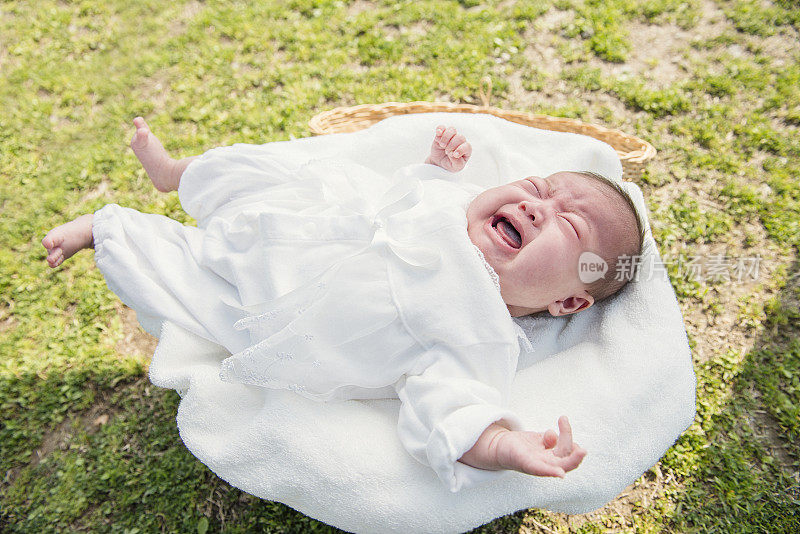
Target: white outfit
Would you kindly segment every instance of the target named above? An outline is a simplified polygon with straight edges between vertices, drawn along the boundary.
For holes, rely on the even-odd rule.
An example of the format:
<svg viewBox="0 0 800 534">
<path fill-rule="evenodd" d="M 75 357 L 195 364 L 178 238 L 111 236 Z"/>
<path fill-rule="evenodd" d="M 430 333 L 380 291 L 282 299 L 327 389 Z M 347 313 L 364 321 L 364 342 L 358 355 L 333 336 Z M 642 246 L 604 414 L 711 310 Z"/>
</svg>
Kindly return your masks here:
<svg viewBox="0 0 800 534">
<path fill-rule="evenodd" d="M 458 461 L 491 422 L 503 419 L 512 430 L 523 430 L 521 420 L 506 407 L 508 391 L 516 370 L 520 340 L 528 341 L 501 299 L 497 277 L 467 235 L 466 206 L 484 188 L 451 181 L 452 174 L 432 165 L 418 164 L 402 168 L 390 178 L 346 160 L 306 160 L 279 155 L 267 145 L 237 145 L 209 150 L 184 171 L 178 194 L 185 211 L 199 221 L 195 228 L 162 216 L 142 213 L 112 204 L 97 211 L 94 220 L 95 260 L 110 288 L 144 321 L 172 321 L 187 330 L 226 347 L 233 354 L 221 363 L 220 379 L 271 388 L 284 388 L 318 401 L 399 397 L 401 405 L 397 430 L 403 446 L 420 462 L 430 466 L 451 492 L 504 475 L 505 471 L 480 471 Z"/>
</svg>

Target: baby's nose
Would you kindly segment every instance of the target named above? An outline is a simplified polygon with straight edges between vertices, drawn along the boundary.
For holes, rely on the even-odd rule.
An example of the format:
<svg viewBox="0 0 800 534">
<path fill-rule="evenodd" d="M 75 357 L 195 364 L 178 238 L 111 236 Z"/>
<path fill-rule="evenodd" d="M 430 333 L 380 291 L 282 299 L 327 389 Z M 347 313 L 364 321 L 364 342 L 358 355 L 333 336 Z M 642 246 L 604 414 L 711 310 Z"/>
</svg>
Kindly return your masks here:
<svg viewBox="0 0 800 534">
<path fill-rule="evenodd" d="M 540 224 L 545 221 L 547 214 L 547 209 L 541 202 L 527 201 L 528 200 L 520 202 L 519 206 L 520 210 L 536 224 Z"/>
<path fill-rule="evenodd" d="M 529 216 L 534 220 L 536 219 L 536 214 L 537 208 L 535 204 L 529 201 L 523 201 L 519 203 L 519 207 L 523 212 Z"/>
</svg>

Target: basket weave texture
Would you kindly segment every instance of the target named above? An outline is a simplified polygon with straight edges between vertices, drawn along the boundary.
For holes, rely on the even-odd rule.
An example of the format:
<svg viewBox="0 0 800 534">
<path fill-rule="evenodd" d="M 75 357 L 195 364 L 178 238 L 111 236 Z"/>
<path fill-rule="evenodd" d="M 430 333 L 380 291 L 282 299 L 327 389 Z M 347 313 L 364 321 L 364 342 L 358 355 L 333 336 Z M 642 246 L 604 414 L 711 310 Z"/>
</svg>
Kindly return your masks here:
<svg viewBox="0 0 800 534">
<path fill-rule="evenodd" d="M 358 131 L 389 117 L 396 115 L 418 113 L 444 112 L 459 113 L 481 113 L 493 115 L 513 122 L 541 129 L 587 135 L 607 143 L 615 149 L 621 161 L 625 180 L 639 180 L 647 162 L 655 156 L 656 150 L 651 144 L 639 138 L 620 131 L 572 119 L 515 111 L 509 111 L 494 107 L 444 102 L 417 101 L 406 103 L 392 102 L 380 104 L 367 104 L 348 107 L 339 107 L 316 115 L 309 122 L 310 129 L 315 135 Z"/>
</svg>

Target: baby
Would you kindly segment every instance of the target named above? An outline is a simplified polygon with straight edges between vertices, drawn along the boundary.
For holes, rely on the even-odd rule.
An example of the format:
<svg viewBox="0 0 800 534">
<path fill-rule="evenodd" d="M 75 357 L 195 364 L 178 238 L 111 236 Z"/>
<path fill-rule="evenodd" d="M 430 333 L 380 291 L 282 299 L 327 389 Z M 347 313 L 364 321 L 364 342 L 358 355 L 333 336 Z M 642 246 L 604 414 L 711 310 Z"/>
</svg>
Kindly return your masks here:
<svg viewBox="0 0 800 534">
<path fill-rule="evenodd" d="M 366 218 L 373 222 L 369 236 L 349 235 L 344 241 L 370 242 L 372 254 L 353 255 L 351 248 L 327 262 L 337 268 L 312 272 L 306 278 L 271 267 L 252 284 L 237 271 L 237 265 L 261 265 L 266 261 L 253 243 L 268 243 L 274 225 L 285 223 L 285 234 L 296 233 L 310 252 L 315 243 L 295 229 L 299 225 L 291 212 L 308 213 L 302 197 L 286 187 L 294 183 L 306 184 L 306 192 L 324 191 L 336 173 L 313 174 L 314 165 L 291 171 L 276 159 L 264 158 L 265 149 L 248 145 L 217 148 L 203 155 L 177 160 L 170 157 L 142 119 L 137 117 L 131 146 L 158 191 L 177 191 L 186 211 L 199 221 L 196 229 L 156 215 L 143 214 L 112 205 L 52 229 L 43 240 L 49 266 L 54 268 L 83 248 L 95 248 L 95 258 L 111 289 L 140 314 L 194 325 L 202 312 L 207 318 L 194 332 L 226 346 L 235 355 L 222 363 L 222 379 L 269 387 L 284 387 L 319 400 L 329 398 L 354 381 L 353 362 L 342 358 L 359 352 L 352 347 L 354 324 L 391 324 L 369 314 L 377 309 L 400 324 L 394 300 L 413 300 L 400 293 L 384 303 L 370 297 L 348 299 L 325 292 L 338 273 L 354 273 L 363 284 L 389 288 L 382 277 L 370 278 L 390 251 L 395 286 L 434 266 L 447 266 L 447 256 L 402 242 L 398 225 L 423 204 L 421 189 L 407 180 L 406 194 L 376 213 L 357 203 L 358 195 L 344 196 L 343 188 L 332 188 L 332 203 L 356 207 L 328 219 L 358 226 Z M 450 198 L 466 199 L 466 241 L 478 250 L 501 298 L 490 302 L 464 325 L 465 333 L 449 339 L 442 329 L 412 345 L 393 344 L 369 374 L 382 376 L 358 384 L 370 389 L 393 384 L 402 405 L 398 428 L 403 444 L 416 459 L 431 466 L 452 491 L 488 477 L 467 473 L 453 461 L 485 471 L 514 470 L 533 475 L 562 477 L 579 465 L 587 452 L 574 442 L 567 417 L 558 419 L 559 433 L 525 431 L 513 414 L 502 408 L 500 388 L 508 386 L 519 354 L 507 342 L 515 317 L 546 311 L 555 316 L 575 313 L 618 291 L 627 281 L 607 276 L 587 284 L 579 278 L 580 255 L 590 251 L 604 259 L 613 274 L 616 258 L 641 254 L 642 228 L 630 198 L 614 183 L 592 173 L 560 172 L 544 178 L 533 176 L 474 194 L 455 193 L 445 175 L 463 170 L 473 149 L 455 129 L 438 126 L 425 167 L 437 177 L 426 182 L 442 211 L 457 222 L 464 212 L 450 209 Z M 327 345 L 318 344 L 308 353 L 323 354 L 329 345 L 341 346 L 340 353 L 305 361 L 296 357 L 302 340 L 313 344 L 314 334 L 299 332 L 306 307 L 295 310 L 302 318 L 281 316 L 295 302 L 339 306 L 327 309 Z M 317 368 L 341 377 L 336 386 L 314 395 L 310 371 Z M 266 190 L 270 200 L 284 202 L 276 217 L 250 210 L 254 202 L 267 202 Z M 197 310 L 176 304 L 155 308 L 179 294 L 183 285 Z M 480 361 L 465 349 L 480 346 L 491 350 L 497 337 L 496 362 L 481 353 Z M 449 244 L 453 224 L 435 224 L 424 234 L 441 234 Z M 419 316 L 420 329 L 436 330 L 441 321 L 433 314 Z M 123 258 L 130 256 L 124 275 L 114 275 L 110 257 Z M 390 345 L 401 334 L 375 329 L 374 337 Z M 481 431 L 458 432 L 466 420 L 482 420 Z M 486 326 L 497 313 L 497 302 L 507 311 L 496 327 Z M 266 349 L 289 347 L 271 361 L 265 361 Z M 232 186 L 212 179 L 227 172 L 236 177 Z M 403 328 L 413 329 L 415 320 L 408 308 Z M 380 178 L 372 174 L 360 184 L 365 190 Z M 470 283 L 470 294 L 493 287 Z M 495 376 L 482 384 L 475 369 Z M 307 385 L 291 383 L 290 376 L 307 377 Z M 229 318 L 232 308 L 239 314 L 232 330 Z M 231 242 L 227 249 L 212 247 L 223 239 Z M 310 257 L 297 253 L 299 267 Z M 233 332 L 249 328 L 249 338 Z M 183 266 L 181 272 L 169 265 L 172 260 Z M 295 256 L 279 257 L 287 266 Z M 436 392 L 449 387 L 449 398 Z M 321 247 L 314 257 L 327 254 Z M 422 358 L 419 343 L 426 349 Z"/>
</svg>

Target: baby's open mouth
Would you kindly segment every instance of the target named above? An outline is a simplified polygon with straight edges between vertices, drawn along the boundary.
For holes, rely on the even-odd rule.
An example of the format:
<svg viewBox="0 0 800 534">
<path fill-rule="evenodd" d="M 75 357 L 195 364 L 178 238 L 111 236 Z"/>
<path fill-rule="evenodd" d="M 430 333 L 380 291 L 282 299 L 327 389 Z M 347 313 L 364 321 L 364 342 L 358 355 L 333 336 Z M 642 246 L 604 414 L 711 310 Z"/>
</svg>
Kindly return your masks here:
<svg viewBox="0 0 800 534">
<path fill-rule="evenodd" d="M 492 223 L 493 226 L 501 237 L 512 247 L 518 249 L 521 247 L 522 241 L 520 233 L 508 219 L 502 216 L 496 216 Z"/>
</svg>

